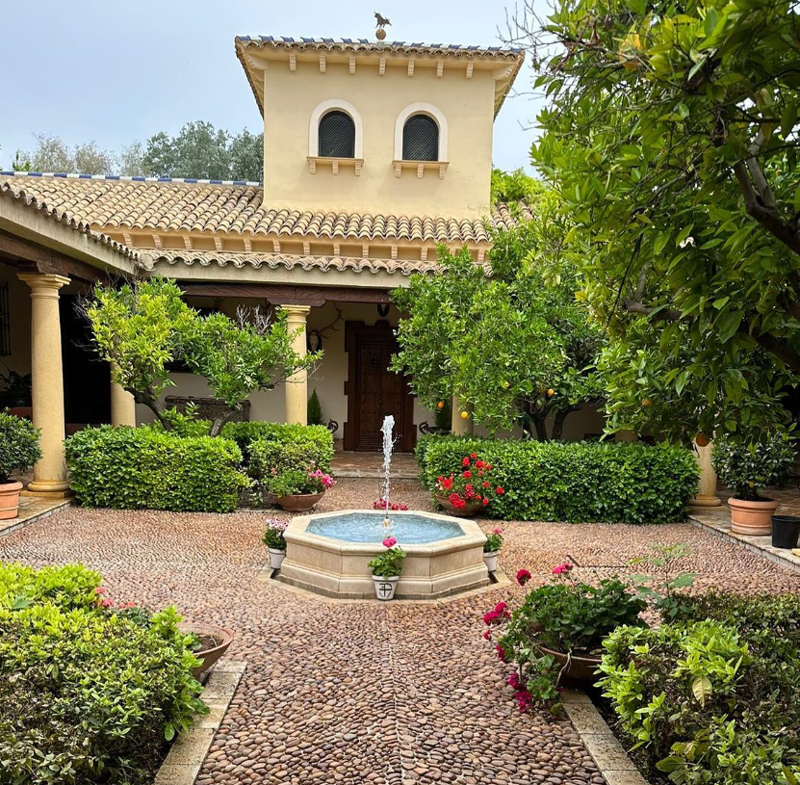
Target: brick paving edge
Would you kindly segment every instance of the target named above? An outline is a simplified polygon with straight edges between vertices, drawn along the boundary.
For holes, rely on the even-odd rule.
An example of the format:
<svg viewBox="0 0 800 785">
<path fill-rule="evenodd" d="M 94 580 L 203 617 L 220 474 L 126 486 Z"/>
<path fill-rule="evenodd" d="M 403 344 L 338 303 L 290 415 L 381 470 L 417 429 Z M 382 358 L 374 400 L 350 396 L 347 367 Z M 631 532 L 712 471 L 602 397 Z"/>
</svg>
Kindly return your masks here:
<svg viewBox="0 0 800 785">
<path fill-rule="evenodd" d="M 586 693 L 579 690 L 566 689 L 562 691 L 561 700 L 568 717 L 608 785 L 648 785 L 602 716 L 595 707 Z"/>
<path fill-rule="evenodd" d="M 154 785 L 193 785 L 206 759 L 215 735 L 221 724 L 246 668 L 245 662 L 221 660 L 211 672 L 201 697 L 210 709 L 210 713 L 201 719 L 188 731 L 180 734 L 171 748 L 164 762 L 155 777 Z"/>
<path fill-rule="evenodd" d="M 742 538 L 701 519 L 691 514 L 688 519 L 690 523 L 704 531 L 720 537 L 741 547 L 793 572 L 800 574 L 800 564 L 776 552 L 779 549 L 768 550 L 756 544 L 747 541 L 747 539 Z"/>
</svg>

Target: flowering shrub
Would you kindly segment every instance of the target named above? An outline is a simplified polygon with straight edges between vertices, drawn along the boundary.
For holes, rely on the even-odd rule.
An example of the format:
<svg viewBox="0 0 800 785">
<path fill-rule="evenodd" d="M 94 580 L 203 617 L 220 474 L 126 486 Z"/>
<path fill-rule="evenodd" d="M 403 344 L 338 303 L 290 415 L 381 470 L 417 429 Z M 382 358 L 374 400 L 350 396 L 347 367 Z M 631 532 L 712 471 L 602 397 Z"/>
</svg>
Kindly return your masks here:
<svg viewBox="0 0 800 785">
<path fill-rule="evenodd" d="M 389 511 L 406 511 L 410 508 L 405 504 L 400 502 L 390 502 L 389 507 Z M 382 497 L 373 502 L 372 509 L 384 511 L 386 510 L 386 501 Z"/>
<path fill-rule="evenodd" d="M 395 577 L 400 575 L 402 571 L 402 564 L 406 555 L 404 551 L 398 546 L 397 541 L 394 537 L 390 536 L 384 539 L 382 543 L 386 550 L 370 561 L 368 565 L 372 571 L 373 575 L 378 577 L 385 578 Z"/>
<path fill-rule="evenodd" d="M 486 508 L 489 504 L 491 495 L 502 495 L 505 490 L 501 487 L 494 487 L 490 477 L 491 465 L 480 459 L 475 452 L 462 458 L 460 471 L 451 473 L 447 476 L 441 475 L 437 478 L 435 485 L 435 493 L 447 498 L 456 509 L 461 509 L 471 505 L 479 504 Z"/>
<path fill-rule="evenodd" d="M 533 702 L 556 704 L 563 667 L 540 647 L 570 655 L 583 656 L 598 656 L 604 637 L 621 625 L 640 626 L 644 624 L 639 615 L 646 606 L 645 601 L 631 593 L 630 586 L 617 578 L 603 579 L 597 586 L 575 581 L 572 576 L 573 566 L 566 562 L 553 568 L 553 581 L 529 592 L 521 606 L 512 612 L 504 601 L 483 616 L 483 621 L 489 628 L 484 634 L 484 639 L 494 642 L 498 658 L 515 666 L 509 682 L 515 690 L 515 699 L 522 712 Z M 530 571 L 520 570 L 516 578 L 521 585 L 531 578 Z"/>
<path fill-rule="evenodd" d="M 291 470 L 273 474 L 267 481 L 266 486 L 269 492 L 277 496 L 286 496 L 322 493 L 334 486 L 334 477 L 320 469 L 310 468 L 304 471 L 298 470 Z"/>
<path fill-rule="evenodd" d="M 288 521 L 284 521 L 276 518 L 267 519 L 267 528 L 262 538 L 262 542 L 269 548 L 282 551 L 286 550 L 286 542 L 284 538 L 284 534 L 288 525 Z"/>
<path fill-rule="evenodd" d="M 483 549 L 485 553 L 493 553 L 498 551 L 502 548 L 503 540 L 503 530 L 497 526 L 486 538 Z"/>
</svg>

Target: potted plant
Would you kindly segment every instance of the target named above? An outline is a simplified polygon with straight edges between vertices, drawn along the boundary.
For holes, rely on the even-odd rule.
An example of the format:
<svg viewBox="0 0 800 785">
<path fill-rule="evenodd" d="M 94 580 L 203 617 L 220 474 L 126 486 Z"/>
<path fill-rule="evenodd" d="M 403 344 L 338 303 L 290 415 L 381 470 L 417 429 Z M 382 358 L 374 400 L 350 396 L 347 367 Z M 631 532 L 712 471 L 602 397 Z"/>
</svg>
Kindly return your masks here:
<svg viewBox="0 0 800 785">
<path fill-rule="evenodd" d="M 499 553 L 503 543 L 502 529 L 497 526 L 486 538 L 483 549 L 483 559 L 488 571 L 493 574 L 497 569 Z"/>
<path fill-rule="evenodd" d="M 207 673 L 225 653 L 233 641 L 233 634 L 227 629 L 213 625 L 202 623 L 186 622 L 180 624 L 180 629 L 192 638 L 187 642 L 193 654 L 200 662 L 192 671 L 193 677 L 199 681 L 204 679 Z"/>
<path fill-rule="evenodd" d="M 722 481 L 733 493 L 728 502 L 731 510 L 732 531 L 739 534 L 757 536 L 771 534 L 772 516 L 776 513 L 778 502 L 761 494 L 769 486 L 780 486 L 786 482 L 795 454 L 794 442 L 784 430 L 773 429 L 763 431 L 749 438 L 723 436 L 716 439 L 712 455 L 712 465 Z"/>
<path fill-rule="evenodd" d="M 473 453 L 463 458 L 461 470 L 448 476 L 438 476 L 435 486 L 434 497 L 438 503 L 448 514 L 459 517 L 472 517 L 489 505 L 491 494 L 503 495 L 504 491 L 502 487 L 494 487 L 490 477 L 491 465 L 479 458 L 477 454 Z"/>
<path fill-rule="evenodd" d="M 18 517 L 19 499 L 22 483 L 11 479 L 12 472 L 28 472 L 42 455 L 39 445 L 39 431 L 27 420 L 0 411 L 0 520 L 8 520 Z"/>
<path fill-rule="evenodd" d="M 268 550 L 271 569 L 280 569 L 286 554 L 286 543 L 284 534 L 288 525 L 288 521 L 282 521 L 276 518 L 271 518 L 267 520 L 267 527 L 262 539 Z"/>
<path fill-rule="evenodd" d="M 312 470 L 290 470 L 279 473 L 271 477 L 267 482 L 268 495 L 271 501 L 285 510 L 295 512 L 304 512 L 312 510 L 323 497 L 326 491 L 334 486 L 334 480 L 331 475 L 319 469 Z"/>
<path fill-rule="evenodd" d="M 395 538 L 390 536 L 384 539 L 382 543 L 386 550 L 370 561 L 368 565 L 372 571 L 375 593 L 378 600 L 387 601 L 394 598 L 396 588 L 402 569 L 405 552 L 399 547 Z"/>
<path fill-rule="evenodd" d="M 620 625 L 644 626 L 640 615 L 647 605 L 644 599 L 635 595 L 628 584 L 615 577 L 601 580 L 597 586 L 576 581 L 571 577 L 572 565 L 565 563 L 553 568 L 554 580 L 529 592 L 519 608 L 510 613 L 508 603 L 500 602 L 482 618 L 489 629 L 484 634 L 485 639 L 494 640 L 498 658 L 516 666 L 509 679 L 521 711 L 535 701 L 553 703 L 558 702 L 558 687 L 565 683 L 580 687 L 594 684 L 601 659 L 602 640 Z M 529 571 L 521 570 L 516 578 L 521 585 L 531 578 Z"/>
</svg>

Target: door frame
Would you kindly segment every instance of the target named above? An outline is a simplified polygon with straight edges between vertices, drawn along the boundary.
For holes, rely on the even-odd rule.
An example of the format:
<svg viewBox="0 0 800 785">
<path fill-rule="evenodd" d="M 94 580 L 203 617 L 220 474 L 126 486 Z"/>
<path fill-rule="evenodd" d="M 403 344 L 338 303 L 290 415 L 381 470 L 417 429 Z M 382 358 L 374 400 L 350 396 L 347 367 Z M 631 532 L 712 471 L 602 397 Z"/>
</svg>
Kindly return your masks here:
<svg viewBox="0 0 800 785">
<path fill-rule="evenodd" d="M 360 357 L 360 344 L 366 338 L 379 338 L 388 342 L 397 343 L 390 323 L 384 320 L 379 320 L 373 325 L 367 325 L 361 321 L 345 321 L 345 351 L 348 356 L 348 378 L 344 385 L 344 391 L 347 398 L 347 420 L 344 425 L 343 448 L 347 451 L 355 451 L 360 437 L 360 424 L 358 416 L 359 383 L 361 378 Z M 404 429 L 399 435 L 398 443 L 399 451 L 412 452 L 416 443 L 416 428 L 414 424 L 414 397 L 410 389 L 407 377 L 402 377 L 406 390 L 404 416 Z"/>
</svg>

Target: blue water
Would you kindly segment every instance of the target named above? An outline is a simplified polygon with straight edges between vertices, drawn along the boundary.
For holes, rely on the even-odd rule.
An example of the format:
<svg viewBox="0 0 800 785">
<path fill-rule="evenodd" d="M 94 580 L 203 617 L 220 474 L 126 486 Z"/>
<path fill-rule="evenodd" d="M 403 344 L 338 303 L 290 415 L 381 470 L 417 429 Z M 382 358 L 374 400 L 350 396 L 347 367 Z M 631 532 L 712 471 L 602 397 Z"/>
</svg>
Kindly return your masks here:
<svg viewBox="0 0 800 785">
<path fill-rule="evenodd" d="M 319 535 L 342 541 L 362 543 L 379 543 L 388 535 L 383 526 L 384 514 L 379 512 L 356 512 L 313 520 L 305 530 L 309 533 Z M 392 524 L 389 534 L 396 538 L 401 547 L 405 544 L 425 544 L 464 535 L 463 531 L 457 522 L 444 521 L 414 514 L 394 515 L 390 513 Z"/>
</svg>

